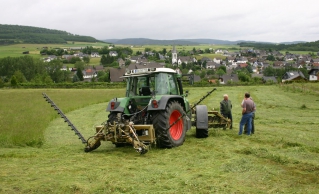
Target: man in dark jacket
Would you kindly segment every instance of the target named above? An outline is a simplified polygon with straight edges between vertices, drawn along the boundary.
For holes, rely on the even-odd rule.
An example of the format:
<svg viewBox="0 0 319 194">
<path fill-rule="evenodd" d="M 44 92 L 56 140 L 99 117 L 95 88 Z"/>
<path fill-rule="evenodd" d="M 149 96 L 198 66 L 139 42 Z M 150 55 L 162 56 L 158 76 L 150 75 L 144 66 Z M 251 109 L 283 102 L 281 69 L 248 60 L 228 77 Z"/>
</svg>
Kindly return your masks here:
<svg viewBox="0 0 319 194">
<path fill-rule="evenodd" d="M 223 116 L 231 120 L 230 130 L 231 129 L 232 129 L 233 122 L 232 115 L 232 106 L 231 102 L 228 98 L 228 95 L 226 94 L 223 95 L 224 99 L 224 100 L 220 102 L 220 111 Z"/>
</svg>

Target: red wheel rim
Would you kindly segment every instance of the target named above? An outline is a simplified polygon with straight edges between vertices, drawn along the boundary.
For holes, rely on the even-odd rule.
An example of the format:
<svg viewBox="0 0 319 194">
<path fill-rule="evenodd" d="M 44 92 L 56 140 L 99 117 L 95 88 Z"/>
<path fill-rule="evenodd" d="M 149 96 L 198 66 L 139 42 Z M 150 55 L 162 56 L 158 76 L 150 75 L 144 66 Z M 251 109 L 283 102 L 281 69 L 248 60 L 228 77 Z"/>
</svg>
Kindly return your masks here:
<svg viewBox="0 0 319 194">
<path fill-rule="evenodd" d="M 182 117 L 181 119 L 178 118 L 182 115 L 181 114 L 179 111 L 175 110 L 175 112 L 174 110 L 170 116 L 169 122 L 171 126 L 175 121 L 176 123 L 170 128 L 170 132 L 169 130 L 171 137 L 175 140 L 181 139 L 180 138 L 183 132 L 183 121 Z"/>
</svg>

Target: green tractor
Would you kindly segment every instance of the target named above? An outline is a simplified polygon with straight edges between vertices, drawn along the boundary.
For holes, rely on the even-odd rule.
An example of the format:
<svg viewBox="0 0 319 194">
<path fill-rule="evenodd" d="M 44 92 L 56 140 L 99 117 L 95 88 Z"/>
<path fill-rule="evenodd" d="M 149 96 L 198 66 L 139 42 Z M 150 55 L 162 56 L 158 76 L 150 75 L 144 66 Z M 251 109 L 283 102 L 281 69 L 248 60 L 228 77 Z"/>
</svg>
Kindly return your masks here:
<svg viewBox="0 0 319 194">
<path fill-rule="evenodd" d="M 80 134 L 74 126 L 51 100 L 44 94 L 44 96 L 72 128 L 86 146 L 84 151 L 89 152 L 97 148 L 101 145 L 101 141 L 111 141 L 117 148 L 129 144 L 133 145 L 136 151 L 142 154 L 146 153 L 149 149 L 149 145 L 156 145 L 157 147 L 170 148 L 182 145 L 185 140 L 186 133 L 192 126 L 196 126 L 196 137 L 205 139 L 208 135 L 208 128 L 216 124 L 224 127 L 229 125 L 229 121 L 216 112 L 214 117 L 210 116 L 205 105 L 197 105 L 215 90 L 211 91 L 192 107 L 187 99 L 188 91 L 184 93 L 181 78 L 182 76 L 172 69 L 168 68 L 146 68 L 142 69 L 136 69 L 128 71 L 123 76 L 127 83 L 125 97 L 112 99 L 109 103 L 106 109 L 109 113 L 107 121 L 96 127 L 96 134 L 87 140 Z M 210 124 L 210 119 L 216 123 Z M 196 115 L 192 119 L 192 114 Z"/>
</svg>

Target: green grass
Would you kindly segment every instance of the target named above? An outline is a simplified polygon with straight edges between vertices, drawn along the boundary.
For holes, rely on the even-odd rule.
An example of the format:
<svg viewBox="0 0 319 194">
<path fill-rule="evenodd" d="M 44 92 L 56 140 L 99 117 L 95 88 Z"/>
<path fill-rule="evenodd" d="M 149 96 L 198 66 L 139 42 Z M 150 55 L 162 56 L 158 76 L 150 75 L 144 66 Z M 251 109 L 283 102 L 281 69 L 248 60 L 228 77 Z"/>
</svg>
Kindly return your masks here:
<svg viewBox="0 0 319 194">
<path fill-rule="evenodd" d="M 319 189 L 319 161 L 318 122 L 319 96 L 315 93 L 298 91 L 278 86 L 249 86 L 247 87 L 220 87 L 201 103 L 207 105 L 210 110 L 218 110 L 223 94 L 227 93 L 233 104 L 234 130 L 210 129 L 208 139 L 195 139 L 195 130 L 188 131 L 183 146 L 171 149 L 162 149 L 154 148 L 144 155 L 140 155 L 131 147 L 116 148 L 109 142 L 102 142 L 101 148 L 89 153 L 84 153 L 81 143 L 70 129 L 42 97 L 41 93 L 46 92 L 55 103 L 59 106 L 78 129 L 87 137 L 94 134 L 94 126 L 106 120 L 107 116 L 105 109 L 107 102 L 113 97 L 124 96 L 124 90 L 89 90 L 0 90 L 0 108 L 1 136 L 11 133 L 15 134 L 18 126 L 23 128 L 19 132 L 24 133 L 26 137 L 38 127 L 37 133 L 42 133 L 43 144 L 40 148 L 19 146 L 15 148 L 2 143 L 0 150 L 0 193 L 317 193 Z M 257 111 L 255 120 L 256 132 L 254 136 L 237 136 L 238 126 L 241 116 L 240 103 L 246 91 L 251 93 L 257 105 Z M 212 88 L 187 88 L 190 92 L 189 98 L 190 102 L 195 103 Z M 36 118 L 38 122 L 27 124 Z M 4 121 L 7 126 L 3 131 Z M 19 115 L 19 119 L 15 119 L 15 115 Z M 24 123 L 17 126 L 16 122 Z"/>
<path fill-rule="evenodd" d="M 221 59 L 225 59 L 227 57 L 220 54 L 211 54 L 203 53 L 205 54 L 196 55 L 197 60 L 198 59 L 202 59 L 203 57 L 207 57 L 211 59 L 217 58 Z"/>
<path fill-rule="evenodd" d="M 71 41 L 66 44 L 17 44 L 4 46 L 0 46 L 0 58 L 9 57 L 18 57 L 23 56 L 25 55 L 21 53 L 28 50 L 29 52 L 28 56 L 32 56 L 36 58 L 42 58 L 44 57 L 40 55 L 40 51 L 41 51 L 43 47 L 48 47 L 49 50 L 56 48 L 63 48 L 78 47 L 82 47 L 89 46 L 101 48 L 102 47 L 107 46 L 110 44 L 102 43 L 96 43 L 78 42 L 74 42 L 74 45 Z"/>
<path fill-rule="evenodd" d="M 43 131 L 51 120 L 57 117 L 57 114 L 43 98 L 42 93 L 46 93 L 62 110 L 63 112 L 67 112 L 92 104 L 106 102 L 112 98 L 113 98 L 116 93 L 120 96 L 124 95 L 123 91 L 116 92 L 118 91 L 115 89 L 84 89 L 86 90 L 78 89 L 69 90 L 63 89 L 59 89 L 55 90 L 47 89 L 32 90 L 27 89 L 25 90 L 0 90 L 0 145 L 6 147 L 31 145 L 29 146 L 41 146 L 44 140 Z"/>
<path fill-rule="evenodd" d="M 216 45 L 202 44 L 200 45 L 175 45 L 175 49 L 178 51 L 189 51 L 193 50 L 194 47 L 197 51 L 197 49 L 201 49 L 203 50 L 211 48 L 214 49 L 229 49 L 230 52 L 237 51 L 241 50 L 239 49 L 241 48 L 237 45 Z M 138 51 L 144 52 L 145 48 L 150 48 L 153 50 L 158 51 L 162 51 L 165 47 L 167 52 L 171 50 L 173 47 L 173 45 L 134 45 L 134 46 L 130 48 L 133 50 L 133 54 L 134 54 Z M 125 47 L 132 46 L 130 45 L 117 45 L 115 46 Z M 236 48 L 236 50 L 233 50 L 233 48 Z"/>
</svg>

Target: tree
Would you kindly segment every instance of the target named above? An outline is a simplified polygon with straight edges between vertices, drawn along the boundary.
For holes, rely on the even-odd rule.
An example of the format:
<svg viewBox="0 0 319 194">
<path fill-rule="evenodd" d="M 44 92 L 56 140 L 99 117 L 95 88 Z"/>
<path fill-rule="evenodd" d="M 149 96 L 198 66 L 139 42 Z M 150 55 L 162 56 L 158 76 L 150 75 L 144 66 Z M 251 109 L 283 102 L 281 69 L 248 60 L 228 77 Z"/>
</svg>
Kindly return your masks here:
<svg viewBox="0 0 319 194">
<path fill-rule="evenodd" d="M 129 66 L 131 64 L 131 60 L 126 60 L 125 62 L 125 66 Z"/>
<path fill-rule="evenodd" d="M 15 76 L 13 75 L 11 78 L 10 82 L 12 87 L 16 87 L 18 84 L 18 82 Z"/>
<path fill-rule="evenodd" d="M 90 57 L 86 56 L 84 56 L 83 59 L 84 62 L 88 64 L 90 61 Z"/>
<path fill-rule="evenodd" d="M 109 72 L 99 71 L 97 75 L 97 80 L 100 82 L 108 82 L 109 80 Z"/>
<path fill-rule="evenodd" d="M 110 64 L 114 62 L 115 61 L 114 57 L 107 55 L 106 58 L 106 64 Z"/>
<path fill-rule="evenodd" d="M 275 61 L 276 60 L 274 56 L 272 55 L 268 55 L 266 59 L 267 60 L 271 61 Z"/>
<path fill-rule="evenodd" d="M 238 75 L 238 79 L 243 82 L 249 82 L 250 78 L 247 74 L 243 72 L 239 72 Z"/>
<path fill-rule="evenodd" d="M 265 68 L 264 68 L 263 72 L 264 76 L 274 76 L 275 75 L 275 71 L 273 67 L 269 66 Z"/>
<path fill-rule="evenodd" d="M 186 68 L 186 63 L 184 62 L 183 61 L 181 65 L 183 70 L 184 69 Z"/>
<path fill-rule="evenodd" d="M 53 81 L 49 75 L 46 75 L 44 78 L 44 83 L 49 84 L 53 83 Z"/>
<path fill-rule="evenodd" d="M 80 81 L 79 77 L 75 74 L 72 79 L 73 82 L 77 82 Z"/>
<path fill-rule="evenodd" d="M 207 75 L 214 75 L 215 73 L 216 72 L 212 69 L 208 69 L 210 70 L 207 70 Z"/>
<path fill-rule="evenodd" d="M 17 71 L 15 71 L 14 75 L 17 81 L 17 83 L 22 83 L 27 81 L 25 77 L 21 71 L 19 70 Z"/>
<path fill-rule="evenodd" d="M 80 81 L 83 81 L 84 80 L 82 70 L 79 68 L 78 67 L 76 74 Z"/>
<path fill-rule="evenodd" d="M 144 51 L 147 52 L 151 51 L 153 49 L 149 48 L 145 48 Z"/>
<path fill-rule="evenodd" d="M 64 64 L 60 61 L 58 60 L 54 60 L 44 64 L 46 71 L 47 69 L 47 73 L 55 83 L 59 83 L 59 82 L 63 81 L 63 73 L 61 69 L 63 65 Z"/>
<path fill-rule="evenodd" d="M 81 61 L 77 61 L 74 66 L 76 69 L 85 69 L 86 64 L 85 63 Z"/>
<path fill-rule="evenodd" d="M 306 78 L 309 78 L 308 70 L 304 67 L 299 69 L 303 74 Z"/>
<path fill-rule="evenodd" d="M 207 61 L 206 60 L 202 63 L 202 67 L 206 69 L 207 67 Z"/>
<path fill-rule="evenodd" d="M 71 73 L 72 75 L 71 71 L 62 71 L 62 80 L 60 81 L 65 82 L 71 82 Z"/>
<path fill-rule="evenodd" d="M 249 65 L 245 68 L 247 69 L 249 73 L 253 73 L 253 70 L 251 65 Z"/>
<path fill-rule="evenodd" d="M 115 61 L 110 64 L 108 65 L 111 67 L 119 67 L 119 63 L 116 61 Z"/>
<path fill-rule="evenodd" d="M 223 70 L 224 69 L 219 68 L 216 73 L 218 76 L 219 74 L 219 78 L 220 77 L 225 74 L 227 73 Z"/>
<path fill-rule="evenodd" d="M 200 74 L 200 78 L 203 79 L 206 75 L 206 71 L 202 71 Z"/>
<path fill-rule="evenodd" d="M 73 57 L 70 59 L 70 63 L 74 64 L 78 61 L 83 61 L 78 57 Z"/>
<path fill-rule="evenodd" d="M 222 69 L 226 74 L 226 66 L 222 65 L 217 69 Z"/>
<path fill-rule="evenodd" d="M 105 55 L 102 55 L 100 62 L 104 67 L 107 63 L 107 59 Z"/>
<path fill-rule="evenodd" d="M 162 53 L 164 56 L 165 56 L 167 52 L 166 48 L 163 48 Z"/>
</svg>

